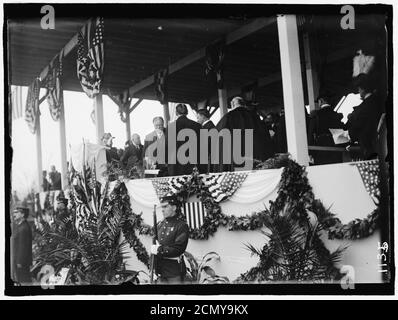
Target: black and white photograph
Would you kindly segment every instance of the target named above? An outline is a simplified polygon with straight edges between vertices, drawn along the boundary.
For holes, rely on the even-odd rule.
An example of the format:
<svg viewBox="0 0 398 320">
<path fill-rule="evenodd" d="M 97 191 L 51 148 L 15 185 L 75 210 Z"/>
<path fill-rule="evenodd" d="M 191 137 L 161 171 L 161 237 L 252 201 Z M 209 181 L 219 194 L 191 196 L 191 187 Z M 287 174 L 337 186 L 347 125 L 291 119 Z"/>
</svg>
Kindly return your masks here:
<svg viewBox="0 0 398 320">
<path fill-rule="evenodd" d="M 328 294 L 392 294 L 395 280 L 393 222 L 393 163 L 392 4 L 331 4 L 291 5 L 287 4 L 187 3 L 20 3 L 5 3 L 3 7 L 5 204 L 5 294 L 13 296 L 88 293 L 93 288 L 104 294 Z"/>
</svg>

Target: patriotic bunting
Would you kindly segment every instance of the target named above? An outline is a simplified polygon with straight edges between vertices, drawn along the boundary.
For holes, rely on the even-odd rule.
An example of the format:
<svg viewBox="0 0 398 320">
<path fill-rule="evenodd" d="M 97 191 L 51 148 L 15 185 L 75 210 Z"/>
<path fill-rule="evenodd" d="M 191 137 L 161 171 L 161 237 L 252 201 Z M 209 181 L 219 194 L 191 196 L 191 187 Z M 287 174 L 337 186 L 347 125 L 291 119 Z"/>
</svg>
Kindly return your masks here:
<svg viewBox="0 0 398 320">
<path fill-rule="evenodd" d="M 366 190 L 372 198 L 374 202 L 378 203 L 378 197 L 380 196 L 379 181 L 379 165 L 378 160 L 370 160 L 372 161 L 360 162 L 354 164 L 357 168 L 359 172 L 363 182 Z"/>
<path fill-rule="evenodd" d="M 154 76 L 155 90 L 155 91 L 157 98 L 161 104 L 164 104 L 168 102 L 167 88 L 166 85 L 168 73 L 168 69 L 167 68 L 160 71 Z"/>
<path fill-rule="evenodd" d="M 78 35 L 78 47 L 77 70 L 77 76 L 85 93 L 91 98 L 93 98 L 100 93 L 104 66 L 104 20 L 101 16 L 94 20 L 90 21 Z"/>
<path fill-rule="evenodd" d="M 178 176 L 180 177 L 166 178 L 168 177 L 162 178 L 157 178 L 152 180 L 152 183 L 158 197 L 159 198 L 163 197 L 167 195 L 171 195 L 176 193 L 183 187 L 190 177 L 188 176 Z"/>
<path fill-rule="evenodd" d="M 50 63 L 48 72 L 47 76 L 44 81 L 44 86 L 47 90 L 47 100 L 49 107 L 50 113 L 54 121 L 58 121 L 60 117 L 60 113 L 63 107 L 63 92 L 61 80 L 63 71 L 62 69 L 63 51 L 58 55 L 56 56 L 54 60 Z"/>
<path fill-rule="evenodd" d="M 213 198 L 217 202 L 221 202 L 230 198 L 241 185 L 245 180 L 248 174 L 247 172 L 225 172 L 223 173 L 206 176 L 203 178 L 204 183 L 208 188 Z"/>
<path fill-rule="evenodd" d="M 33 135 L 36 131 L 37 119 L 40 115 L 39 106 L 40 82 L 40 81 L 37 77 L 30 86 L 29 85 L 25 111 L 25 119 L 28 124 L 29 128 Z"/>
<path fill-rule="evenodd" d="M 209 74 L 214 73 L 216 74 L 217 83 L 217 87 L 221 90 L 224 86 L 224 81 L 223 72 L 225 52 L 225 41 L 220 41 L 216 43 L 206 47 L 206 64 L 205 73 L 207 77 Z"/>
</svg>

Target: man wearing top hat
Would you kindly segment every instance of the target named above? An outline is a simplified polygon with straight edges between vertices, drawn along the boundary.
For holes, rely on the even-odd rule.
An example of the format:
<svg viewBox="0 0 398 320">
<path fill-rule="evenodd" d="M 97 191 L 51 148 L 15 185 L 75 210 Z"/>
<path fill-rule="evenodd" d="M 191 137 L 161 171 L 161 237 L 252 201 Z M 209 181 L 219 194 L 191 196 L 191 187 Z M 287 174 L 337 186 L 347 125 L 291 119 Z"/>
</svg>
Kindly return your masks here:
<svg viewBox="0 0 398 320">
<path fill-rule="evenodd" d="M 17 207 L 13 212 L 13 216 L 15 224 L 15 227 L 13 231 L 13 261 L 15 273 L 15 280 L 21 284 L 26 284 L 31 282 L 30 267 L 32 263 L 32 233 L 31 228 L 26 219 L 28 218 L 29 214 L 29 209 L 25 207 Z"/>
<path fill-rule="evenodd" d="M 182 220 L 179 216 L 180 205 L 174 196 L 166 196 L 160 199 L 162 211 L 164 218 L 158 225 L 158 239 L 157 243 L 151 246 L 151 253 L 157 256 L 157 268 L 156 272 L 160 277 L 160 283 L 169 284 L 183 283 L 186 272 L 186 266 L 184 262 L 183 255 L 187 247 L 189 234 L 189 228 L 186 222 Z"/>
</svg>

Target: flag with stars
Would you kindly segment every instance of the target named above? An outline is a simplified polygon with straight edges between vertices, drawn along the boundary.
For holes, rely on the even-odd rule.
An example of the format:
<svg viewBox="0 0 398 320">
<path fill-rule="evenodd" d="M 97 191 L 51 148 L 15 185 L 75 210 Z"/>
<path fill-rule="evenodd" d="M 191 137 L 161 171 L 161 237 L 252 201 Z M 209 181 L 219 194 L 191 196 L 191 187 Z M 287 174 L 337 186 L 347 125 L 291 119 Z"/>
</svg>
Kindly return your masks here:
<svg viewBox="0 0 398 320">
<path fill-rule="evenodd" d="M 30 86 L 29 85 L 26 104 L 25 111 L 25 119 L 32 134 L 36 132 L 37 121 L 37 117 L 40 117 L 39 104 L 40 85 L 40 81 L 37 77 Z"/>
<path fill-rule="evenodd" d="M 104 66 L 104 20 L 101 16 L 87 23 L 78 35 L 78 39 L 77 76 L 85 93 L 91 98 L 93 98 L 100 93 Z"/>
<path fill-rule="evenodd" d="M 224 172 L 224 173 L 209 175 L 204 177 L 203 180 L 204 183 L 208 188 L 211 193 L 211 195 L 216 202 L 221 202 L 231 197 L 241 185 L 245 180 L 248 174 L 247 172 Z"/>
<path fill-rule="evenodd" d="M 63 93 L 62 89 L 61 80 L 63 70 L 62 69 L 63 51 L 58 55 L 56 56 L 54 60 L 50 63 L 48 72 L 46 77 L 44 80 L 44 85 L 47 90 L 47 100 L 49 107 L 50 113 L 54 121 L 58 121 L 60 117 L 60 113 L 63 107 Z"/>
<path fill-rule="evenodd" d="M 180 177 L 164 178 L 158 178 L 152 179 L 152 183 L 154 187 L 156 193 L 159 199 L 160 198 L 169 195 L 175 194 L 179 192 L 183 186 L 187 183 L 190 176 L 178 176 Z"/>
<path fill-rule="evenodd" d="M 378 203 L 378 197 L 380 196 L 379 181 L 379 165 L 378 160 L 372 160 L 370 161 L 359 162 L 354 164 L 357 168 L 359 172 L 363 182 L 366 190 L 372 198 L 374 202 Z"/>
</svg>

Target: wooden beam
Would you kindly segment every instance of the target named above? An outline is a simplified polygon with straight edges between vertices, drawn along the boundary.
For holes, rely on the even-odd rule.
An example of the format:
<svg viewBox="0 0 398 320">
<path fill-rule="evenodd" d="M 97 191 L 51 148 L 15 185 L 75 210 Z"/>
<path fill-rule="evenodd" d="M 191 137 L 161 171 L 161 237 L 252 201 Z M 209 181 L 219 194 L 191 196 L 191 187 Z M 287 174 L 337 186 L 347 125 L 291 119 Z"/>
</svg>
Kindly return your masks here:
<svg viewBox="0 0 398 320">
<path fill-rule="evenodd" d="M 78 33 L 76 33 L 68 43 L 64 46 L 63 51 L 63 56 L 66 57 L 76 46 L 78 42 Z M 48 64 L 42 71 L 40 74 L 40 79 L 43 80 L 47 75 L 49 68 Z M 91 19 L 90 19 L 86 21 L 86 22 L 79 31 L 80 32 L 86 24 L 90 22 Z M 56 57 L 54 55 L 54 57 L 51 61 Z M 61 49 L 59 52 L 60 52 L 63 50 Z"/>
<path fill-rule="evenodd" d="M 225 115 L 228 111 L 228 97 L 226 89 L 218 89 L 218 97 L 219 105 L 221 112 L 221 117 Z"/>
<path fill-rule="evenodd" d="M 279 15 L 277 20 L 282 76 L 283 94 L 285 111 L 286 131 L 287 137 L 288 151 L 297 162 L 301 165 L 309 165 L 309 160 L 307 138 L 306 127 L 302 79 L 297 23 L 295 15 Z"/>
<path fill-rule="evenodd" d="M 135 108 L 139 106 L 138 105 L 143 101 L 143 99 L 139 99 L 133 104 L 135 105 L 131 106 L 128 112 L 129 114 L 133 111 L 134 111 Z"/>
<path fill-rule="evenodd" d="M 60 146 L 61 168 L 61 177 L 62 189 L 65 190 L 68 185 L 67 172 L 67 162 L 66 143 L 66 139 L 65 118 L 64 107 L 63 105 L 60 111 L 59 125 L 60 139 Z"/>
<path fill-rule="evenodd" d="M 130 140 L 131 134 L 131 130 L 130 117 L 130 113 L 126 113 L 126 123 L 125 121 L 126 129 L 126 137 L 127 139 L 125 140 Z"/>
<path fill-rule="evenodd" d="M 318 97 L 319 91 L 319 86 L 318 79 L 313 60 L 312 52 L 311 48 L 311 44 L 308 33 L 304 33 L 303 38 L 304 54 L 305 60 L 306 73 L 307 85 L 308 101 L 310 108 L 310 112 L 316 109 L 315 99 Z"/>
<path fill-rule="evenodd" d="M 42 185 L 43 181 L 43 177 L 42 158 L 42 152 L 41 133 L 40 114 L 40 110 L 37 115 L 36 124 L 36 130 L 35 134 L 36 138 L 36 152 L 37 170 L 38 188 L 39 192 L 43 191 Z"/>
<path fill-rule="evenodd" d="M 103 104 L 102 93 L 99 93 L 94 99 L 95 119 L 96 133 L 97 143 L 100 144 L 102 143 L 101 140 L 104 133 L 104 123 L 103 108 Z"/>
<path fill-rule="evenodd" d="M 227 46 L 253 33 L 262 29 L 276 21 L 275 17 L 270 17 L 266 18 L 259 18 L 248 24 L 232 32 L 225 37 L 225 42 Z M 189 65 L 205 57 L 206 46 L 191 54 L 169 66 L 169 75 L 180 70 Z M 136 84 L 128 89 L 130 96 L 134 96 L 134 94 L 147 87 L 154 83 L 154 75 L 152 75 L 147 78 Z"/>
</svg>

